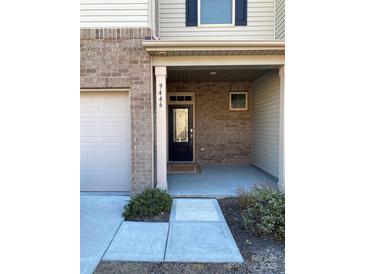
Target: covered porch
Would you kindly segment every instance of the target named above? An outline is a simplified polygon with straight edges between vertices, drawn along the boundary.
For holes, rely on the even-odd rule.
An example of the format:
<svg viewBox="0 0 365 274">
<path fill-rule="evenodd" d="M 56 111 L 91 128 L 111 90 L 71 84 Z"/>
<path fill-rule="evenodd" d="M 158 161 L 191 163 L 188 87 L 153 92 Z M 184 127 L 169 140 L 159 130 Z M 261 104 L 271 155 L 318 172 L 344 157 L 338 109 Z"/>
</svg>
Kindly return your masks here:
<svg viewBox="0 0 365 274">
<path fill-rule="evenodd" d="M 155 158 L 155 186 L 164 189 L 174 196 L 188 197 L 211 196 L 219 197 L 236 195 L 239 190 L 249 191 L 254 185 L 263 185 L 284 190 L 283 137 L 284 60 L 283 51 L 274 56 L 272 51 L 260 55 L 220 56 L 161 56 L 153 56 L 154 75 L 155 135 Z M 176 163 L 190 163 L 199 165 L 200 172 L 192 173 L 168 173 L 169 165 Z"/>
</svg>

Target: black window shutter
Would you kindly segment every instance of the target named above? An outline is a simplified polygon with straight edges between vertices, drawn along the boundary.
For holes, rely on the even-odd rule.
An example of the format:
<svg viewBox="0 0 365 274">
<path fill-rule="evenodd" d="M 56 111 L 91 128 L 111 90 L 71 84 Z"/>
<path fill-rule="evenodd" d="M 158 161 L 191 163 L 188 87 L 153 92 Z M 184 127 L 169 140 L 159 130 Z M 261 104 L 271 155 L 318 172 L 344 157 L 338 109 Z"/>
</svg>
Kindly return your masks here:
<svg viewBox="0 0 365 274">
<path fill-rule="evenodd" d="M 235 0 L 235 25 L 238 26 L 246 26 L 247 24 L 247 0 Z"/>
<path fill-rule="evenodd" d="M 186 0 L 186 26 L 197 26 L 197 11 L 198 7 L 197 6 L 197 1 L 199 0 Z"/>
</svg>

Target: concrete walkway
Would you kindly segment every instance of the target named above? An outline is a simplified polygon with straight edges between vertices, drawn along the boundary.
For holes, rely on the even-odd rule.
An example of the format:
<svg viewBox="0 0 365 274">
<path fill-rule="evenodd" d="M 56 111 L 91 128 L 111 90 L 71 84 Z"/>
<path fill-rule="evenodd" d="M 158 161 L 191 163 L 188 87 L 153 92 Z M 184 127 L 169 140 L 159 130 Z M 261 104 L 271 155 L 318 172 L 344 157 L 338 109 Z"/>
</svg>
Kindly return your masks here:
<svg viewBox="0 0 365 274">
<path fill-rule="evenodd" d="M 243 259 L 227 224 L 216 199 L 175 199 L 171 213 L 169 234 L 166 249 L 165 261 L 176 262 L 211 262 L 218 263 L 235 262 L 242 263 Z"/>
<path fill-rule="evenodd" d="M 227 224 L 226 223 L 218 203 L 216 199 L 176 199 L 174 200 L 169 223 L 128 222 L 124 221 L 107 251 L 103 257 L 103 260 L 110 261 L 130 261 L 153 262 L 161 262 L 165 261 L 176 262 L 243 262 L 243 259 L 239 251 Z"/>
<path fill-rule="evenodd" d="M 216 199 L 174 199 L 169 223 L 149 222 L 135 222 L 123 221 L 122 214 L 124 206 L 130 198 L 126 196 L 98 196 L 94 194 L 90 196 L 83 193 L 80 198 L 80 217 L 81 221 L 80 226 L 80 274 L 91 274 L 101 260 L 120 261 L 161 262 L 166 261 L 177 262 L 244 262 L 238 249 Z"/>
<path fill-rule="evenodd" d="M 123 220 L 121 215 L 124 206 L 130 197 L 124 196 L 98 196 L 94 194 L 91 196 L 87 196 L 82 192 L 80 199 L 80 274 L 87 274 L 92 273 L 98 264 L 121 224 Z"/>
</svg>

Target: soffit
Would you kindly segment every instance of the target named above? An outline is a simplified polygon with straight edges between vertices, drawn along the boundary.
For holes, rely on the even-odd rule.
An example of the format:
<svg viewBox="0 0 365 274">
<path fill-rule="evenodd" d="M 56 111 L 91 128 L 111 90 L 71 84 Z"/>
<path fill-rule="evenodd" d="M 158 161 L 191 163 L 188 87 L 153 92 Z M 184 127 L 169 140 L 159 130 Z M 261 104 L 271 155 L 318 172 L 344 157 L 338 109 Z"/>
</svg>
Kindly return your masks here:
<svg viewBox="0 0 365 274">
<path fill-rule="evenodd" d="M 262 67 L 245 67 L 235 66 L 219 67 L 212 66 L 208 67 L 168 67 L 167 74 L 167 83 L 178 82 L 250 82 L 256 79 L 266 72 L 269 69 L 275 69 L 275 67 L 268 66 Z"/>
</svg>

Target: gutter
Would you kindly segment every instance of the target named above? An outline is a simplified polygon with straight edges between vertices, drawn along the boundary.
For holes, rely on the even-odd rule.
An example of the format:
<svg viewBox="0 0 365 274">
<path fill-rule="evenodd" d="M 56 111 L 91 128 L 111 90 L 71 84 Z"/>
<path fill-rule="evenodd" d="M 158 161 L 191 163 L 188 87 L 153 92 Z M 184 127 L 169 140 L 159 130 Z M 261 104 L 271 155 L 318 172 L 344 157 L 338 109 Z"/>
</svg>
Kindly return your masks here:
<svg viewBox="0 0 365 274">
<path fill-rule="evenodd" d="M 141 42 L 143 46 L 148 52 L 161 51 L 178 51 L 185 50 L 183 51 L 202 50 L 285 50 L 285 41 L 280 41 L 275 40 L 267 41 L 263 40 L 259 41 L 195 41 L 163 41 L 159 40 L 157 41 L 145 40 Z"/>
<path fill-rule="evenodd" d="M 280 41 L 267 40 L 253 41 L 254 40 L 248 41 L 229 41 L 231 40 L 223 41 L 208 41 L 210 40 L 202 41 L 175 41 L 171 40 L 167 41 L 157 41 L 145 40 L 142 42 L 143 46 L 154 47 L 205 47 L 209 46 L 210 47 L 229 47 L 236 46 L 243 47 L 247 46 L 254 47 L 285 47 L 285 42 L 280 40 Z"/>
</svg>

